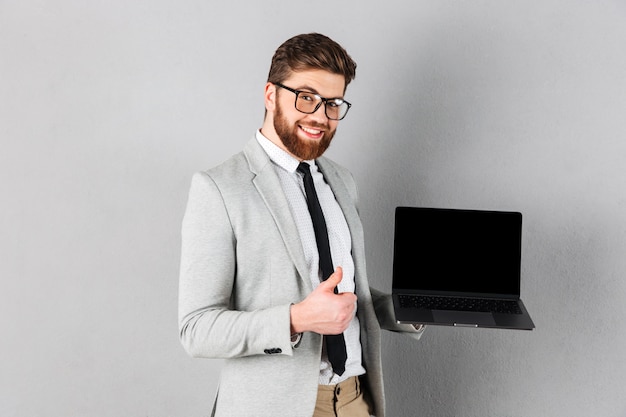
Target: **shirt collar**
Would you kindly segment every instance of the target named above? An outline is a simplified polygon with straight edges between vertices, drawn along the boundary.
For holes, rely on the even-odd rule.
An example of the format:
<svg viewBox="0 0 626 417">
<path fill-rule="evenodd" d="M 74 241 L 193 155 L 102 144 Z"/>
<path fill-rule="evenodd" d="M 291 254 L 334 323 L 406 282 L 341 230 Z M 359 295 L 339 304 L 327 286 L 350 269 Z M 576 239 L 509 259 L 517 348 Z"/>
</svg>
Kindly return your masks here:
<svg viewBox="0 0 626 417">
<path fill-rule="evenodd" d="M 256 135 L 256 139 L 268 155 L 271 161 L 288 172 L 295 173 L 300 161 L 275 144 L 263 135 L 260 130 L 257 130 Z M 306 162 L 315 167 L 315 160 L 309 160 L 304 162 Z"/>
</svg>

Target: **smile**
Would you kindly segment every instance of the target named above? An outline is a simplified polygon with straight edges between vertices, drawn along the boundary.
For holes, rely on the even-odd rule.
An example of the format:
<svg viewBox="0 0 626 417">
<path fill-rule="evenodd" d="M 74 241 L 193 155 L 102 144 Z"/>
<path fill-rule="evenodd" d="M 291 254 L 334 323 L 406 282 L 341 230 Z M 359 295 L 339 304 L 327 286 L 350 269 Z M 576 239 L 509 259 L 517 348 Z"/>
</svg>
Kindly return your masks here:
<svg viewBox="0 0 626 417">
<path fill-rule="evenodd" d="M 307 136 L 314 138 L 318 138 L 322 136 L 324 132 L 325 131 L 313 128 L 301 126 L 299 126 L 302 131 L 307 134 Z"/>
</svg>

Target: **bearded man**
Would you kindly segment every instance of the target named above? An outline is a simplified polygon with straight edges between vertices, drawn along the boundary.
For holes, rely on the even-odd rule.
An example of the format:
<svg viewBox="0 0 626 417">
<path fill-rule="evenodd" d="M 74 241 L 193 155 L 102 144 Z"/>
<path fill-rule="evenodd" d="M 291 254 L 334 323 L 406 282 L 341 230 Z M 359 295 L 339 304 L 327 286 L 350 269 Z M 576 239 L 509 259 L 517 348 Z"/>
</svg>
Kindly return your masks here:
<svg viewBox="0 0 626 417">
<path fill-rule="evenodd" d="M 324 35 L 314 33 L 295 36 L 281 45 L 273 56 L 264 95 L 266 113 L 262 126 L 241 152 L 215 168 L 194 174 L 183 223 L 179 302 L 180 341 L 192 357 L 225 359 L 212 416 L 272 417 L 385 416 L 380 337 L 381 328 L 403 332 L 419 339 L 424 328 L 395 324 L 390 296 L 369 287 L 366 273 L 363 230 L 357 208 L 357 190 L 350 172 L 322 155 L 330 145 L 338 125 L 352 106 L 344 97 L 348 85 L 355 77 L 356 64 L 342 46 Z"/>
</svg>

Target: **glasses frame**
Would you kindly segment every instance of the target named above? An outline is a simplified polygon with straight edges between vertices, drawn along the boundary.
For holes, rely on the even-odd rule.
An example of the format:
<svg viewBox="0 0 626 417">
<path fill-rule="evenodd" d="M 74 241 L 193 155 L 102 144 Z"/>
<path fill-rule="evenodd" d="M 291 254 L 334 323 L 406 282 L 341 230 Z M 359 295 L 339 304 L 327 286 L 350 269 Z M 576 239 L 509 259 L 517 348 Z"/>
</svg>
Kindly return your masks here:
<svg viewBox="0 0 626 417">
<path fill-rule="evenodd" d="M 324 111 L 327 118 L 331 120 L 339 121 L 344 119 L 348 113 L 352 105 L 352 104 L 342 98 L 327 98 L 323 97 L 316 93 L 310 91 L 304 90 L 297 90 L 286 86 L 280 83 L 272 83 L 279 87 L 289 91 L 295 94 L 294 108 L 298 111 L 305 114 L 312 114 L 316 112 L 323 103 L 324 105 Z M 306 93 L 311 94 L 320 99 L 320 101 L 314 109 L 313 111 L 307 112 L 301 110 L 297 108 L 297 104 L 298 98 L 301 93 Z M 330 101 L 338 100 L 338 99 L 347 105 L 347 109 L 342 117 L 338 119 L 329 116 L 327 110 L 327 103 Z"/>
</svg>

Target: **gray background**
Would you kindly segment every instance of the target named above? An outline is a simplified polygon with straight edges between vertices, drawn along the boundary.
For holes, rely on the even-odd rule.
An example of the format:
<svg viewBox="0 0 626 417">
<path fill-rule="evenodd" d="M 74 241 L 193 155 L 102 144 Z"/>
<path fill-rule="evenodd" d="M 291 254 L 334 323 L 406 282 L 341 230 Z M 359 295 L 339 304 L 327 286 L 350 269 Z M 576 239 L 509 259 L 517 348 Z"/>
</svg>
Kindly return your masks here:
<svg viewBox="0 0 626 417">
<path fill-rule="evenodd" d="M 626 135 L 626 1 L 529 0 L 525 1 L 269 1 L 230 2 L 146 0 L 69 1 L 0 0 L 0 258 L 0 355 L 0 416 L 206 416 L 218 382 L 220 361 L 187 358 L 178 341 L 176 317 L 180 226 L 192 172 L 215 165 L 240 149 L 263 122 L 263 89 L 271 55 L 282 41 L 301 32 L 320 31 L 342 43 L 358 63 L 357 78 L 346 94 L 354 106 L 327 154 L 351 169 L 360 187 L 371 285 L 390 291 L 393 209 L 398 205 L 517 210 L 524 212 L 523 296 L 538 328 L 530 332 L 429 327 L 420 343 L 386 333 L 383 341 L 389 416 L 626 416 Z"/>
</svg>

